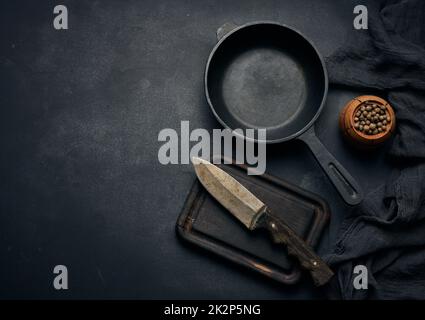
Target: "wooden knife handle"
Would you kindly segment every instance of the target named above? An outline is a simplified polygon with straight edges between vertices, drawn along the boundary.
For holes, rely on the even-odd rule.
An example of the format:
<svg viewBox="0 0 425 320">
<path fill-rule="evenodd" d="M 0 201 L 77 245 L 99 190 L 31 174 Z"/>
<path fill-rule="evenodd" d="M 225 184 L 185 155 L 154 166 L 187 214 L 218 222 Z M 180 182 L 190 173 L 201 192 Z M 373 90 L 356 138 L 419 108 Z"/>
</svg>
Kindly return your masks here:
<svg viewBox="0 0 425 320">
<path fill-rule="evenodd" d="M 318 256 L 314 253 L 313 249 L 292 230 L 285 222 L 274 216 L 267 210 L 261 217 L 257 223 L 256 227 L 267 229 L 272 236 L 275 243 L 284 244 L 287 246 L 288 254 L 297 258 L 303 268 L 310 272 L 311 275 L 316 286 L 320 286 L 326 284 L 331 279 L 334 274 L 325 262 Z"/>
</svg>

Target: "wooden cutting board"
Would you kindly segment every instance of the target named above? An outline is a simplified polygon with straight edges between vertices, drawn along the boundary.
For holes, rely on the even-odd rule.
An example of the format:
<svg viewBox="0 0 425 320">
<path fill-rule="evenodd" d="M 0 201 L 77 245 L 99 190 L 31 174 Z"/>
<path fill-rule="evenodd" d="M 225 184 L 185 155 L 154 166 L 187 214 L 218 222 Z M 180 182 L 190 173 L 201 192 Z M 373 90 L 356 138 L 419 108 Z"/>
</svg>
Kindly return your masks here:
<svg viewBox="0 0 425 320">
<path fill-rule="evenodd" d="M 234 262 L 247 267 L 285 284 L 292 284 L 298 282 L 301 273 L 296 261 L 288 257 L 285 246 L 273 244 L 267 233 L 258 231 L 249 231 L 211 196 L 207 192 L 197 179 L 193 185 L 177 222 L 177 232 L 184 239 L 196 245 L 204 248 Z M 218 166 L 234 177 L 262 201 L 275 213 L 281 218 L 296 232 L 314 248 L 317 244 L 325 226 L 328 222 L 330 214 L 328 205 L 323 199 L 316 195 L 282 180 L 268 175 L 256 176 L 247 176 L 246 166 L 232 164 Z"/>
</svg>

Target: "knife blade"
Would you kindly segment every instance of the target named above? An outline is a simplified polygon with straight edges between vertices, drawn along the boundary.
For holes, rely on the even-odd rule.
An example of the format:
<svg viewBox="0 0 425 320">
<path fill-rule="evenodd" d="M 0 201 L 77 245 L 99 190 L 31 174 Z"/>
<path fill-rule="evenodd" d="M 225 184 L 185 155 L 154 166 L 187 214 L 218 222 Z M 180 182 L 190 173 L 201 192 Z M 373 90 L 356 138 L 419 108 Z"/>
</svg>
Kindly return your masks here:
<svg viewBox="0 0 425 320">
<path fill-rule="evenodd" d="M 298 259 L 302 268 L 308 271 L 311 275 L 316 286 L 320 286 L 325 284 L 333 277 L 333 272 L 321 258 L 314 253 L 313 249 L 292 230 L 283 220 L 279 218 L 259 199 L 233 177 L 218 167 L 201 158 L 193 157 L 192 162 L 198 179 L 208 192 L 222 205 L 250 230 L 262 228 L 267 230 L 271 235 L 274 242 L 280 244 L 286 245 L 289 255 L 293 256 Z"/>
</svg>

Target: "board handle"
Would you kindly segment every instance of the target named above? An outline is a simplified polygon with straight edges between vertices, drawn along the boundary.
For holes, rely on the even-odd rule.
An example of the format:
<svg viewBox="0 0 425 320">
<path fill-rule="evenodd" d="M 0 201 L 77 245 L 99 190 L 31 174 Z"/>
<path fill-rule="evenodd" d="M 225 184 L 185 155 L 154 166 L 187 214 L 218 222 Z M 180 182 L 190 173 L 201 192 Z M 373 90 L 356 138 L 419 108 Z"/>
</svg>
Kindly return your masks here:
<svg viewBox="0 0 425 320">
<path fill-rule="evenodd" d="M 216 32 L 217 40 L 219 41 L 228 33 L 234 29 L 238 27 L 239 26 L 231 22 L 227 22 L 222 25 L 222 26 L 218 28 Z"/>
<path fill-rule="evenodd" d="M 363 192 L 360 186 L 354 178 L 350 174 L 335 158 L 326 148 L 317 137 L 314 131 L 314 125 L 298 138 L 303 141 L 308 145 L 314 156 L 329 178 L 345 202 L 350 205 L 358 205 L 363 199 Z"/>
</svg>

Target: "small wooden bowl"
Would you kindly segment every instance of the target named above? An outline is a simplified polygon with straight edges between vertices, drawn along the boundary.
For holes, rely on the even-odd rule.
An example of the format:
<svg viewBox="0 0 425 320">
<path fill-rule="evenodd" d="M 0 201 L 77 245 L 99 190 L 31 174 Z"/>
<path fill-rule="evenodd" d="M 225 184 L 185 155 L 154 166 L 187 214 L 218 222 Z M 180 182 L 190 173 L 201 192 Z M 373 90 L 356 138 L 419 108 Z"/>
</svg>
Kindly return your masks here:
<svg viewBox="0 0 425 320">
<path fill-rule="evenodd" d="M 340 113 L 339 122 L 340 127 L 346 139 L 358 146 L 371 147 L 377 146 L 387 140 L 394 132 L 396 123 L 396 117 L 393 108 L 383 99 L 376 96 L 366 95 L 357 97 L 347 103 L 346 105 Z M 367 102 L 371 102 L 380 106 L 384 105 L 390 117 L 390 124 L 387 126 L 385 131 L 373 135 L 369 135 L 360 131 L 354 127 L 354 120 L 355 114 L 360 107 Z"/>
</svg>

